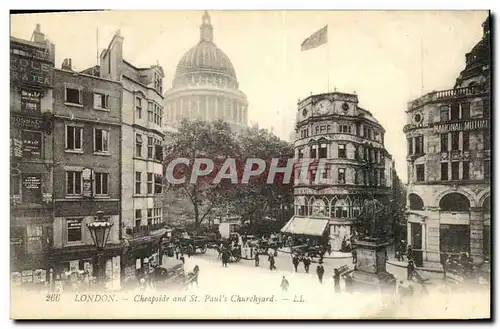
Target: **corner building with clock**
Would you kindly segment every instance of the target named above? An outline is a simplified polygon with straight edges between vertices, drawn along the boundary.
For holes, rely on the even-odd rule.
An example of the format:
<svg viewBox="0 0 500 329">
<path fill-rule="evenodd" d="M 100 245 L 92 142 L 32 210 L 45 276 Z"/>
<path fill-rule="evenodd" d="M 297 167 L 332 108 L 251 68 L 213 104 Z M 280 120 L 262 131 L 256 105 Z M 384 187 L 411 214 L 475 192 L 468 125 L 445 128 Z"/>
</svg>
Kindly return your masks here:
<svg viewBox="0 0 500 329">
<path fill-rule="evenodd" d="M 388 204 L 392 182 L 393 159 L 384 146 L 384 129 L 370 112 L 358 106 L 358 97 L 354 94 L 335 92 L 308 96 L 305 100 L 299 101 L 296 121 L 295 158 L 297 160 L 309 158 L 309 182 L 295 178 L 294 195 L 294 215 L 282 230 L 286 233 L 298 235 L 323 237 L 331 246 L 333 250 L 340 250 L 344 239 L 348 241 L 353 232 L 353 222 L 360 212 L 366 193 L 370 193 L 384 205 Z M 327 162 L 321 181 L 315 182 L 319 160 Z M 308 165 L 299 161 L 299 166 Z"/>
<path fill-rule="evenodd" d="M 446 257 L 468 253 L 477 265 L 490 258 L 490 219 L 491 125 L 490 38 L 489 19 L 483 23 L 483 37 L 465 56 L 466 62 L 456 81 L 453 89 L 432 92 L 410 102 L 407 109 L 407 123 L 404 128 L 407 140 L 408 187 L 407 191 L 408 217 L 408 243 L 412 245 L 416 255 L 416 266 L 439 267 Z"/>
</svg>

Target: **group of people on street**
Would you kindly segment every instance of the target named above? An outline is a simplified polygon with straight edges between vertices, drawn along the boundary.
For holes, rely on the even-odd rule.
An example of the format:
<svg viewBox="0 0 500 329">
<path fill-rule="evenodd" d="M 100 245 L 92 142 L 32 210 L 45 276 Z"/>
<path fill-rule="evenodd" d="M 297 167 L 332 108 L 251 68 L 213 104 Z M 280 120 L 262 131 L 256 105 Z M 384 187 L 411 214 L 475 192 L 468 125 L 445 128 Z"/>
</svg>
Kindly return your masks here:
<svg viewBox="0 0 500 329">
<path fill-rule="evenodd" d="M 293 254 L 292 258 L 292 262 L 296 273 L 297 271 L 298 273 L 298 267 L 301 262 L 304 264 L 304 269 L 306 273 L 309 273 L 310 266 L 312 262 L 312 258 L 307 254 L 306 254 L 303 256 L 295 254 Z"/>
</svg>

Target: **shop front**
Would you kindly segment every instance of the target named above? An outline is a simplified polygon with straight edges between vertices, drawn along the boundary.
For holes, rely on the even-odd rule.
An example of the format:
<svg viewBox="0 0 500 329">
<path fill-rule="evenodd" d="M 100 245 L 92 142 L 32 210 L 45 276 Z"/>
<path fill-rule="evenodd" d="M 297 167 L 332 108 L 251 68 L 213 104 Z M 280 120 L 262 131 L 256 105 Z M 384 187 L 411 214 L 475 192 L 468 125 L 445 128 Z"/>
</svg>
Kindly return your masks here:
<svg viewBox="0 0 500 329">
<path fill-rule="evenodd" d="M 282 233 L 288 235 L 292 236 L 295 241 L 300 240 L 308 240 L 316 245 L 323 245 L 327 243 L 328 237 L 328 229 L 329 219 L 326 217 L 313 217 L 299 216 L 295 215 L 289 220 L 281 230 Z"/>
</svg>

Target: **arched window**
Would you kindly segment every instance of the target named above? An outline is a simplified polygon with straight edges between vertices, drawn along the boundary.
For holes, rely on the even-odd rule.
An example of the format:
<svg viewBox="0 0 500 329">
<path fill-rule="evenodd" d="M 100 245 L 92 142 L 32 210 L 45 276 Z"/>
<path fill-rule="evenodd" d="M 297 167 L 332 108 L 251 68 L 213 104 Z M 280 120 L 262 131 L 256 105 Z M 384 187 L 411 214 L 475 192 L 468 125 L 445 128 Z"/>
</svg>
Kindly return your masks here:
<svg viewBox="0 0 500 329">
<path fill-rule="evenodd" d="M 359 199 L 355 199 L 353 202 L 352 207 L 352 216 L 353 218 L 357 218 L 360 214 L 361 209 L 360 204 L 360 203 Z"/>
<path fill-rule="evenodd" d="M 467 197 L 462 194 L 458 193 L 450 193 L 441 198 L 439 205 L 441 211 L 469 211 L 470 206 L 470 202 Z"/>
<path fill-rule="evenodd" d="M 349 206 L 348 202 L 346 200 L 342 199 L 343 200 L 338 200 L 335 205 L 335 217 L 338 218 L 347 218 L 349 214 L 348 210 Z"/>
<path fill-rule="evenodd" d="M 482 207 L 482 212 L 486 214 L 487 214 L 491 213 L 490 202 L 490 196 L 488 196 L 484 201 Z"/>
<path fill-rule="evenodd" d="M 424 210 L 424 204 L 422 199 L 417 195 L 412 193 L 412 194 L 409 195 L 409 198 L 410 210 Z"/>
</svg>

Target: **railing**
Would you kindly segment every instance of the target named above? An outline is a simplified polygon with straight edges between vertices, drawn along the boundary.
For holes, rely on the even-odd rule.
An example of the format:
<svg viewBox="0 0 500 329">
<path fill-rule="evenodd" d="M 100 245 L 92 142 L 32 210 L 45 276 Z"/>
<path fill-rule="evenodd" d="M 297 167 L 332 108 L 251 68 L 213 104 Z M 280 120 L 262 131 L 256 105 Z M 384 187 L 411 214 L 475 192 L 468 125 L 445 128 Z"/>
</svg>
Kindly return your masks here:
<svg viewBox="0 0 500 329">
<path fill-rule="evenodd" d="M 484 93 L 489 89 L 485 83 L 480 85 L 476 85 L 467 87 L 445 90 L 441 91 L 437 91 L 429 93 L 411 102 L 409 107 L 412 108 L 423 105 L 429 102 L 448 99 L 453 98 L 476 95 Z"/>
</svg>

